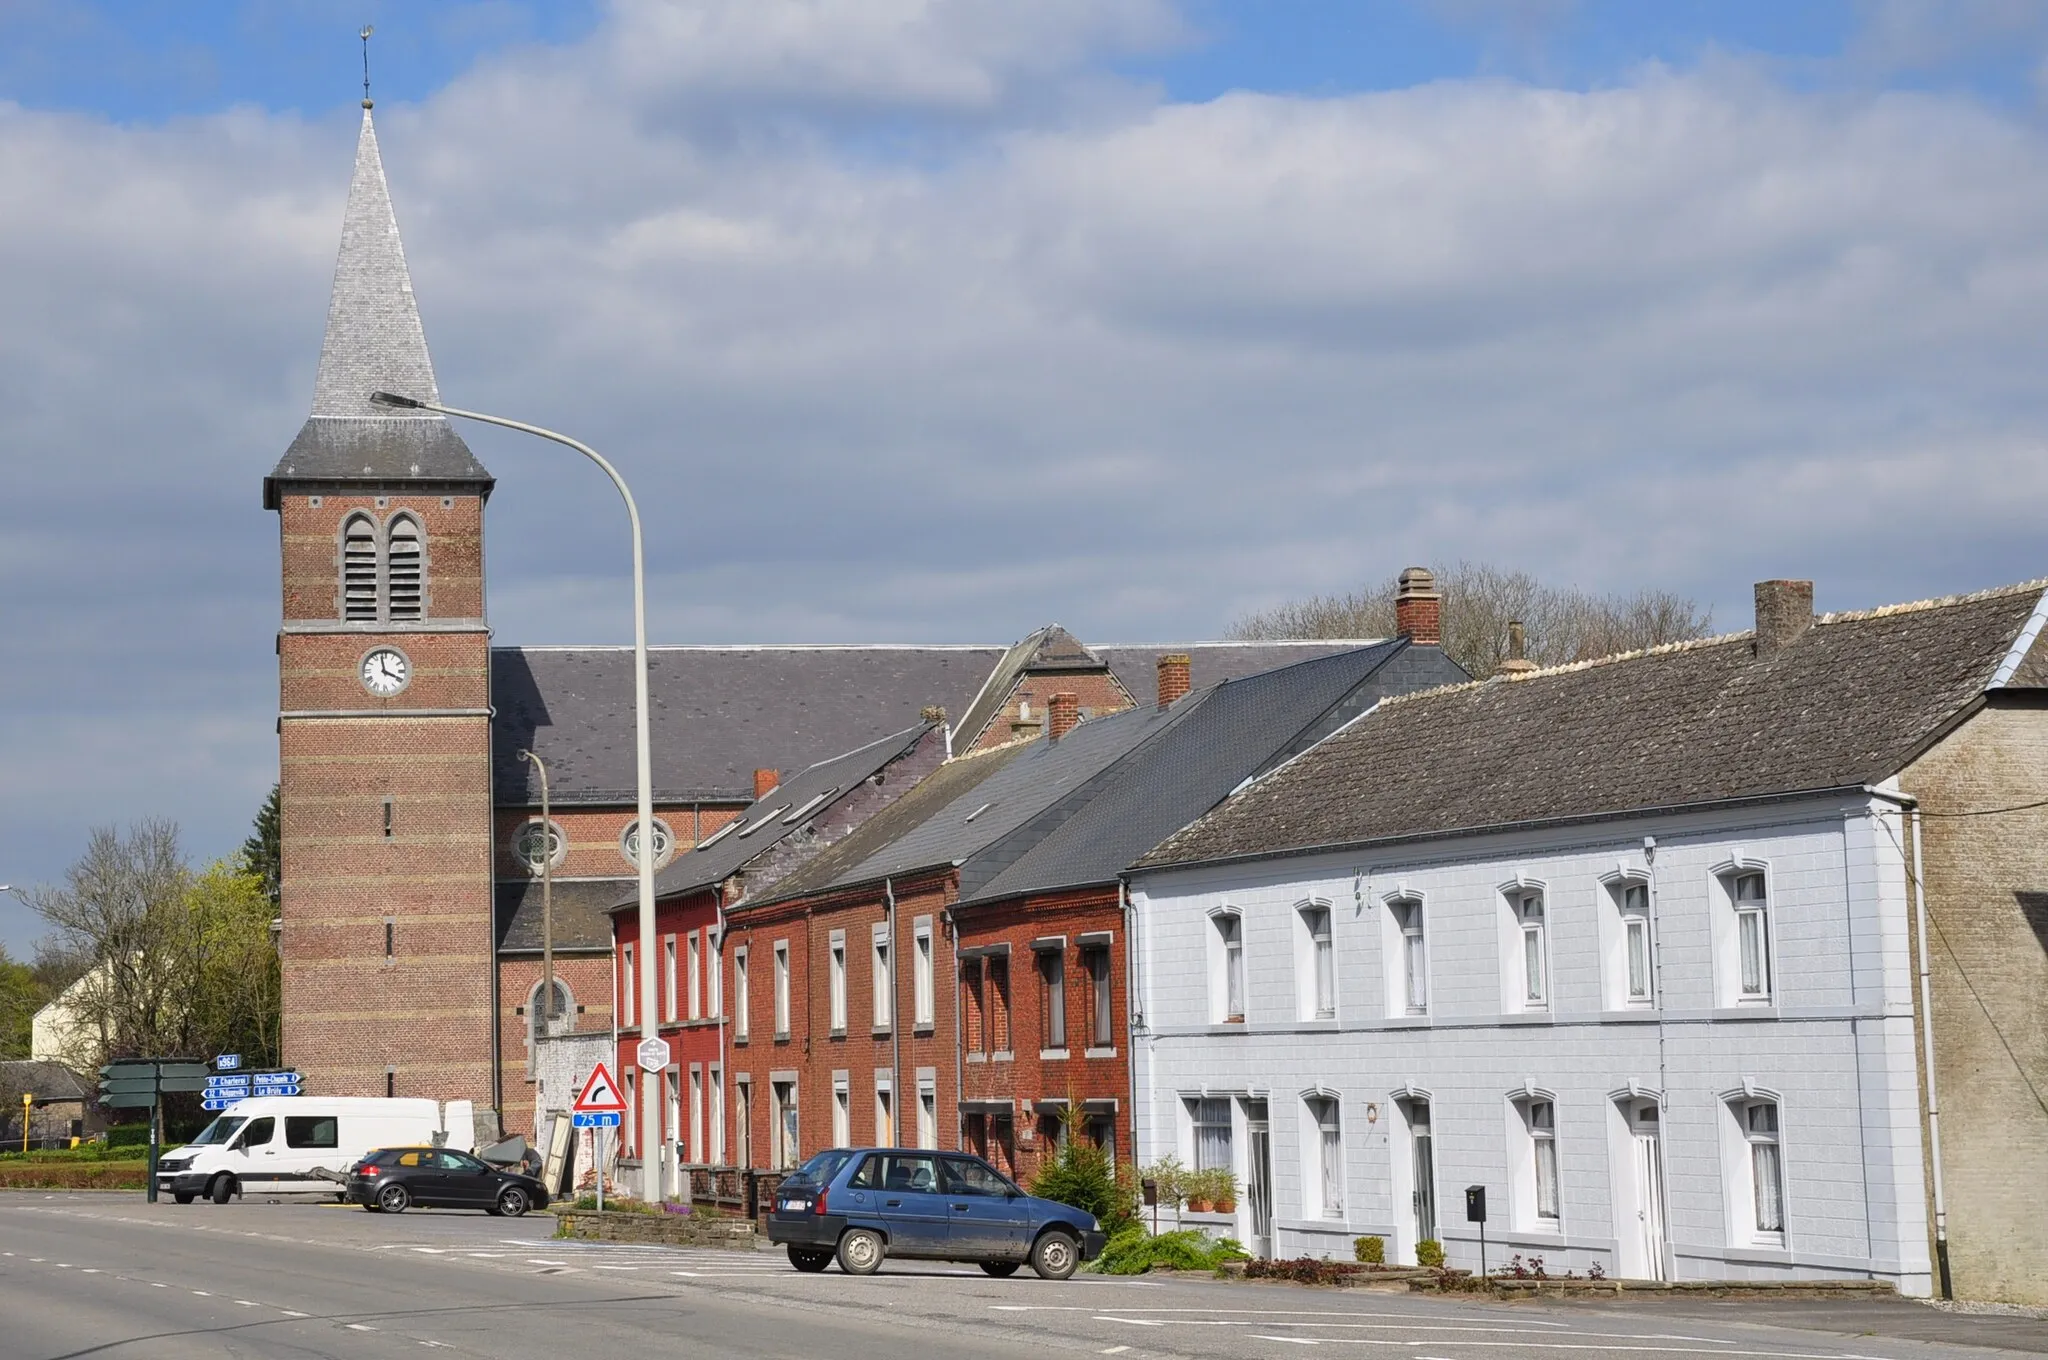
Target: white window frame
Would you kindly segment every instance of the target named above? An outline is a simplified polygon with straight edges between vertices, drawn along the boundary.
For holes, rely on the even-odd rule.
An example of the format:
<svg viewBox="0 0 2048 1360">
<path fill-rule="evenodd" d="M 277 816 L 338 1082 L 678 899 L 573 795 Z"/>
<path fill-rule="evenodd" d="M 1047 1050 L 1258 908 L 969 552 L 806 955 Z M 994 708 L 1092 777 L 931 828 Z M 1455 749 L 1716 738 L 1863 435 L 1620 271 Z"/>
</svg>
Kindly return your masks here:
<svg viewBox="0 0 2048 1360">
<path fill-rule="evenodd" d="M 704 932 L 705 946 L 704 961 L 707 990 L 706 1014 L 709 1018 L 718 1019 L 723 1017 L 723 981 L 721 947 L 721 932 L 715 928 L 706 928 Z"/>
<path fill-rule="evenodd" d="M 1768 876 L 1761 870 L 1745 870 L 1729 876 L 1728 889 L 1735 922 L 1736 958 L 1735 974 L 1737 998 L 1740 1003 L 1769 1004 L 1774 994 L 1774 975 Z"/>
<path fill-rule="evenodd" d="M 1709 893 L 1712 904 L 1712 937 L 1714 961 L 1714 993 L 1716 1005 L 1726 1008 L 1771 1007 L 1782 1002 L 1777 907 L 1783 886 L 1770 863 L 1746 856 L 1738 849 L 1710 871 Z M 1760 951 L 1757 989 L 1745 986 L 1745 938 L 1751 931 Z M 1745 897 L 1751 882 L 1760 882 L 1763 894 L 1759 900 Z"/>
<path fill-rule="evenodd" d="M 637 1153 L 641 1124 L 638 1112 L 638 1088 L 637 1071 L 629 1067 L 624 1073 L 624 1090 L 626 1109 L 623 1120 L 625 1135 L 621 1140 L 622 1147 L 629 1153 Z"/>
<path fill-rule="evenodd" d="M 1034 966 L 1039 986 L 1040 1006 L 1041 1056 L 1047 1058 L 1065 1058 L 1069 1053 L 1068 1038 L 1070 1023 L 1066 977 L 1066 947 L 1062 938 L 1059 942 L 1033 946 Z"/>
<path fill-rule="evenodd" d="M 709 1163 L 716 1166 L 725 1164 L 726 1150 L 725 1104 L 722 1066 L 714 1065 L 707 1069 Z"/>
<path fill-rule="evenodd" d="M 1562 1234 L 1563 1200 L 1557 1122 L 1557 1098 L 1554 1092 L 1530 1085 L 1508 1095 L 1509 1146 L 1514 1149 L 1509 1168 L 1511 1221 L 1518 1230 Z"/>
<path fill-rule="evenodd" d="M 677 1018 L 677 963 L 676 936 L 672 933 L 662 936 L 663 952 L 663 972 L 664 994 L 663 1011 L 665 1023 L 674 1023 Z"/>
<path fill-rule="evenodd" d="M 831 1034 L 843 1035 L 847 1028 L 846 939 L 844 929 L 834 929 L 828 935 L 828 1029 Z"/>
<path fill-rule="evenodd" d="M 733 992 L 734 996 L 733 1019 L 733 1028 L 736 1041 L 745 1042 L 749 1037 L 750 1011 L 750 996 L 748 962 L 749 953 L 747 945 L 739 945 L 733 952 Z"/>
<path fill-rule="evenodd" d="M 1505 1012 L 1541 1014 L 1553 1010 L 1556 1003 L 1554 974 L 1549 945 L 1549 889 L 1545 882 L 1519 875 L 1497 889 L 1500 906 L 1502 1006 Z"/>
<path fill-rule="evenodd" d="M 896 1134 L 894 1124 L 893 1076 L 886 1070 L 875 1073 L 875 1130 L 877 1146 L 895 1146 Z"/>
<path fill-rule="evenodd" d="M 873 971 L 873 1028 L 877 1031 L 887 1031 L 893 1028 L 895 999 L 894 991 L 892 942 L 887 921 L 873 923 L 871 930 L 871 964 Z"/>
<path fill-rule="evenodd" d="M 694 1164 L 708 1163 L 703 1134 L 704 1101 L 703 1096 L 703 1070 L 700 1064 L 692 1064 L 689 1074 L 688 1143 L 688 1160 Z"/>
<path fill-rule="evenodd" d="M 622 1028 L 633 1028 L 635 1024 L 635 1008 L 636 1000 L 635 945 L 629 942 L 622 945 L 623 963 L 620 978 L 621 999 L 618 1012 L 622 1021 Z"/>
<path fill-rule="evenodd" d="M 792 1074 L 782 1078 L 771 1078 L 771 1158 L 773 1169 L 782 1170 L 792 1169 L 801 1163 L 801 1097 L 798 1077 Z"/>
<path fill-rule="evenodd" d="M 1346 1161 L 1343 1143 L 1341 1098 L 1334 1092 L 1319 1088 L 1304 1092 L 1302 1098 L 1304 1216 L 1342 1221 L 1346 1216 Z"/>
<path fill-rule="evenodd" d="M 1788 1248 L 1791 1190 L 1784 1148 L 1785 1128 L 1783 1096 L 1746 1080 L 1742 1087 L 1721 1093 L 1725 1197 L 1729 1245 Z M 1774 1206 L 1776 1227 L 1767 1226 Z"/>
<path fill-rule="evenodd" d="M 1652 887 L 1647 875 L 1618 870 L 1601 878 L 1607 893 L 1607 909 L 1603 915 L 1601 932 L 1607 1008 L 1611 1010 L 1652 1009 L 1658 1004 L 1657 951 L 1652 908 Z"/>
<path fill-rule="evenodd" d="M 790 1033 L 791 1003 L 791 986 L 789 940 L 777 939 L 773 945 L 774 1035 L 779 1040 L 786 1040 Z"/>
<path fill-rule="evenodd" d="M 1245 1024 L 1248 1006 L 1244 952 L 1245 921 L 1242 913 L 1233 906 L 1210 911 L 1209 938 L 1210 978 L 1210 1019 L 1213 1024 Z"/>
<path fill-rule="evenodd" d="M 1298 1002 L 1298 1018 L 1302 1020 L 1331 1020 L 1337 1017 L 1336 977 L 1334 953 L 1334 910 L 1329 902 L 1317 899 L 1296 904 L 1296 983 Z"/>
<path fill-rule="evenodd" d="M 1235 1102 L 1229 1096 L 1197 1095 L 1184 1098 L 1183 1104 L 1188 1130 L 1188 1166 L 1196 1171 L 1225 1167 L 1235 1173 Z"/>
<path fill-rule="evenodd" d="M 686 951 L 687 973 L 687 1016 L 692 1021 L 704 1019 L 701 976 L 702 958 L 702 941 L 701 932 L 692 930 L 688 935 Z"/>
<path fill-rule="evenodd" d="M 831 1073 L 833 1092 L 832 1129 L 832 1146 L 842 1148 L 852 1146 L 851 1131 L 850 1089 L 849 1073 L 845 1070 L 838 1070 Z"/>
<path fill-rule="evenodd" d="M 929 916 L 918 916 L 913 921 L 914 961 L 914 1023 L 919 1029 L 935 1026 L 935 985 L 933 945 L 933 918 Z"/>
<path fill-rule="evenodd" d="M 1112 1056 L 1115 1052 L 1117 1017 L 1114 1003 L 1115 978 L 1113 942 L 1107 939 L 1084 937 L 1079 952 L 1088 985 L 1087 1033 L 1084 1053 L 1089 1057 Z M 1100 960 L 1100 972 L 1096 972 L 1094 960 Z"/>
<path fill-rule="evenodd" d="M 922 1149 L 936 1148 L 938 1143 L 937 1099 L 935 1078 L 921 1078 L 918 1082 L 917 1146 Z"/>
</svg>

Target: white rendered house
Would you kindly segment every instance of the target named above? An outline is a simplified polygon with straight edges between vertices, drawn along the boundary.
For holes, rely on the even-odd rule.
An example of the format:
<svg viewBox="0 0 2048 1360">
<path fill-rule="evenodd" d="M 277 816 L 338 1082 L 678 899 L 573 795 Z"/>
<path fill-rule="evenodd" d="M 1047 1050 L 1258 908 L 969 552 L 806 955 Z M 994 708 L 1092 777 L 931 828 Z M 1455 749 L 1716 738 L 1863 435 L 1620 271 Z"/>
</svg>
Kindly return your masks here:
<svg viewBox="0 0 2048 1360">
<path fill-rule="evenodd" d="M 1875 1277 L 1925 1295 L 1942 1281 L 1930 1216 L 1929 1089 L 1916 1049 L 1944 1008 L 1922 985 L 1913 848 L 1971 820 L 1918 823 L 1925 761 L 1973 724 L 2036 714 L 2026 662 L 2041 627 L 2040 586 L 1815 621 L 1805 582 L 1759 585 L 1759 632 L 1390 700 L 1166 842 L 1131 873 L 1138 1154 L 1233 1168 L 1243 1188 L 1229 1229 L 1262 1254 L 1350 1256 L 1353 1237 L 1376 1233 L 1404 1263 L 1431 1237 L 1462 1267 L 1480 1264 L 1480 1225 L 1467 1222 L 1466 1187 L 1485 1187 L 1488 1264 L 1541 1256 L 1547 1270 L 1659 1279 Z M 1968 797 L 1991 811 L 2041 795 L 1980 764 Z M 2025 1124 L 2007 1152 L 2023 1159 L 2048 1130 Z"/>
</svg>

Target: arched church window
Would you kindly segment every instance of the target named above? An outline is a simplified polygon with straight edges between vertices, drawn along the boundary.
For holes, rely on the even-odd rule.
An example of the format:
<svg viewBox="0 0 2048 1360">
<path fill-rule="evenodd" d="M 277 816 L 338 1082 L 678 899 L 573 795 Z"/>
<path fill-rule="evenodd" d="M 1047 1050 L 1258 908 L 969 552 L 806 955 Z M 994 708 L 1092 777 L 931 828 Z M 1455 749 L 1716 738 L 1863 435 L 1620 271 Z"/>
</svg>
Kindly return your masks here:
<svg viewBox="0 0 2048 1360">
<path fill-rule="evenodd" d="M 544 866 L 558 867 L 566 857 L 567 841 L 560 824 L 535 818 L 522 824 L 514 835 L 511 846 L 514 857 L 532 873 L 538 875 Z"/>
<path fill-rule="evenodd" d="M 358 513 L 348 517 L 342 528 L 342 618 L 349 621 L 376 621 L 379 617 L 379 569 L 376 527 L 370 516 Z"/>
<path fill-rule="evenodd" d="M 667 863 L 673 853 L 674 843 L 673 835 L 666 823 L 657 818 L 653 822 L 652 846 L 654 866 L 659 867 Z M 637 869 L 639 862 L 639 824 L 637 819 L 627 825 L 620 838 L 619 847 L 623 858 Z"/>
<path fill-rule="evenodd" d="M 423 533 L 418 523 L 412 516 L 402 513 L 392 518 L 387 531 L 386 592 L 389 620 L 414 621 L 423 618 L 424 590 L 424 552 Z"/>
</svg>

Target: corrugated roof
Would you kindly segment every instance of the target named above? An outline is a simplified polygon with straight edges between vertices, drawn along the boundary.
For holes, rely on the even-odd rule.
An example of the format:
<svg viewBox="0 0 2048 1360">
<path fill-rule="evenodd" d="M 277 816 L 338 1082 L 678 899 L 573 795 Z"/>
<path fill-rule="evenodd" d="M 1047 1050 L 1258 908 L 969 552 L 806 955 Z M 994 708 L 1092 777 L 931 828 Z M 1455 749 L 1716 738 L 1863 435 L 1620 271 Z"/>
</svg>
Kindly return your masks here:
<svg viewBox="0 0 2048 1360">
<path fill-rule="evenodd" d="M 1192 863 L 1874 783 L 1892 775 L 1983 692 L 2043 593 L 2038 582 L 1972 596 L 1826 617 L 1773 657 L 1758 659 L 1749 633 L 1537 672 L 1523 680 L 1491 680 L 1388 701 L 1353 726 L 1241 792 L 1145 857 L 1142 868 Z"/>
</svg>

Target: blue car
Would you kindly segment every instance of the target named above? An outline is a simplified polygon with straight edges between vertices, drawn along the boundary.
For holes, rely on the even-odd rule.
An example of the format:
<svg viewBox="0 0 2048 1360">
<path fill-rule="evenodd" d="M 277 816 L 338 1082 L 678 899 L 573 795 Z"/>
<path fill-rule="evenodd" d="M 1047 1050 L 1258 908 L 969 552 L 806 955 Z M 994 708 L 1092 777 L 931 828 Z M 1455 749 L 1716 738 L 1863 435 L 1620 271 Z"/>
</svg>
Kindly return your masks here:
<svg viewBox="0 0 2048 1360">
<path fill-rule="evenodd" d="M 1102 1250 L 1105 1238 L 1094 1216 L 1067 1205 L 1030 1196 L 980 1158 L 966 1154 L 893 1148 L 832 1149 L 816 1155 L 782 1181 L 768 1217 L 769 1240 L 785 1245 L 794 1268 L 806 1272 L 821 1271 L 836 1258 L 843 1272 L 872 1275 L 886 1258 L 976 1262 L 990 1276 L 1009 1277 L 1027 1262 L 1042 1279 L 1065 1280 Z"/>
</svg>

